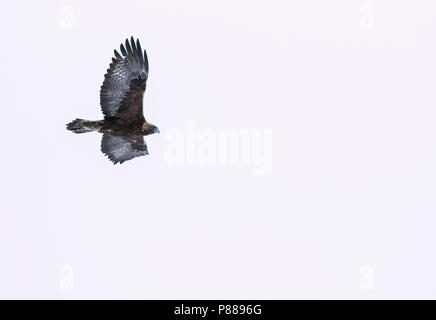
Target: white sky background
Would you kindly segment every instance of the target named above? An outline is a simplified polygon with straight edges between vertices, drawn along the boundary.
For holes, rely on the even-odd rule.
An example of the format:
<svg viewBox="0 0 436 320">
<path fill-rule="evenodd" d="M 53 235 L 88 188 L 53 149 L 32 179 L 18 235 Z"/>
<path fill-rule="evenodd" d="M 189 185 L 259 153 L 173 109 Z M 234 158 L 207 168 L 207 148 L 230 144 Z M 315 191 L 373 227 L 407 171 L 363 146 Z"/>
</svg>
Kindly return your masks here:
<svg viewBox="0 0 436 320">
<path fill-rule="evenodd" d="M 436 56 L 436 3 L 432 1 L 309 1 L 44 1 L 18 1 L 0 4 L 2 116 L 1 132 L 0 298 L 359 298 L 436 298 L 435 218 Z M 150 156 L 114 166 L 100 153 L 100 134 L 75 135 L 65 130 L 65 123 L 75 118 L 100 119 L 99 90 L 114 49 L 129 35 L 137 36 L 148 53 L 150 70 L 144 105 L 146 119 L 160 127 L 161 134 L 146 138 Z M 191 119 L 199 127 L 217 131 L 228 128 L 273 129 L 273 172 L 262 176 L 253 175 L 251 165 L 168 165 L 163 158 L 168 145 L 164 134 L 175 127 L 184 130 Z M 74 10 L 72 23 L 65 25 L 65 6 Z"/>
</svg>

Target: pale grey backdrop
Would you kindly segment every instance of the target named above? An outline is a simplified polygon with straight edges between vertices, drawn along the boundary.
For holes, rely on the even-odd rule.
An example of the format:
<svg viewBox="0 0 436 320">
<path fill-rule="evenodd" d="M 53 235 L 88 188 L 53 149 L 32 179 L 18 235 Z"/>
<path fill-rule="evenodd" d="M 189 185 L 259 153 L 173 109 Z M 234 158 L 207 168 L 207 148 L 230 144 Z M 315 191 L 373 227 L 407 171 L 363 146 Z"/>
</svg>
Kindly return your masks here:
<svg viewBox="0 0 436 320">
<path fill-rule="evenodd" d="M 1 130 L 0 298 L 436 298 L 435 222 L 436 52 L 436 5 L 434 1 L 320 1 L 18 1 L 0 4 Z M 76 117 L 99 119 L 99 89 L 114 49 L 129 35 L 137 36 L 149 54 L 150 74 L 145 100 L 146 118 L 159 126 L 162 132 L 147 139 L 150 156 L 114 166 L 99 152 L 99 134 L 75 135 L 65 130 L 65 123 Z M 255 176 L 248 165 L 168 165 L 164 160 L 166 130 L 185 127 L 191 119 L 201 128 L 256 128 L 273 130 L 273 162 L 271 175 Z"/>
</svg>

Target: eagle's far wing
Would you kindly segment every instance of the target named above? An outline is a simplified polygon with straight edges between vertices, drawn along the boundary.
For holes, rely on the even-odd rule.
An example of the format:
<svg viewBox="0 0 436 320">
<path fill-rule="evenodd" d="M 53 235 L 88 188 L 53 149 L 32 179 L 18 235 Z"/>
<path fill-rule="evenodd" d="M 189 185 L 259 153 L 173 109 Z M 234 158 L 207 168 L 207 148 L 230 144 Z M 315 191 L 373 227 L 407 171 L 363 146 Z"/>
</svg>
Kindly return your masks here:
<svg viewBox="0 0 436 320">
<path fill-rule="evenodd" d="M 136 97 L 139 94 L 143 94 L 145 90 L 145 86 L 148 75 L 148 61 L 146 51 L 142 51 L 139 40 L 135 42 L 132 36 L 130 43 L 126 38 L 125 45 L 121 44 L 120 48 L 122 56 L 114 49 L 114 57 L 106 74 L 100 92 L 100 102 L 103 114 L 107 117 L 115 116 L 123 101 L 128 98 L 127 96 L 132 94 L 132 89 L 137 90 L 133 93 Z M 136 81 L 133 89 L 131 85 L 132 80 Z M 142 111 L 142 100 L 141 102 L 141 113 Z"/>
<path fill-rule="evenodd" d="M 125 137 L 113 136 L 108 134 L 104 134 L 102 138 L 101 145 L 101 151 L 115 164 L 124 162 L 140 156 L 144 156 L 148 154 L 147 144 L 145 143 L 142 135 L 139 135 L 131 137 Z"/>
</svg>

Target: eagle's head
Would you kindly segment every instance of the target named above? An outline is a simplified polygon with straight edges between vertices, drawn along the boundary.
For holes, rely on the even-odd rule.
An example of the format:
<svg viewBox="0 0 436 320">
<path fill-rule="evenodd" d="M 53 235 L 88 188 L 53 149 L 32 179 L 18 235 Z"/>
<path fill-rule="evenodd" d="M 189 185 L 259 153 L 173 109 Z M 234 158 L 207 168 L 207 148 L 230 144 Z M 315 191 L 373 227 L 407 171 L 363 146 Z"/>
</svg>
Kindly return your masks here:
<svg viewBox="0 0 436 320">
<path fill-rule="evenodd" d="M 149 135 L 155 133 L 160 133 L 160 131 L 157 126 L 154 125 L 150 123 L 146 122 L 144 122 L 141 128 L 141 131 L 143 135 Z"/>
</svg>

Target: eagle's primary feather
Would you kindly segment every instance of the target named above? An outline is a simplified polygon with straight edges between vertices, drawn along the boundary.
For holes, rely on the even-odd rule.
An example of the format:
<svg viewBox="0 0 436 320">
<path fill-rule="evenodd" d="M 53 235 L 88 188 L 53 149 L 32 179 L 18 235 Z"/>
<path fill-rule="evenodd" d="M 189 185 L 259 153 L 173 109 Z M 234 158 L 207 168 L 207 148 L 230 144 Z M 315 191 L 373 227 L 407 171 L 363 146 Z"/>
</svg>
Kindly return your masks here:
<svg viewBox="0 0 436 320">
<path fill-rule="evenodd" d="M 132 36 L 130 45 L 128 39 L 125 44 L 127 51 L 122 43 L 120 49 L 123 57 L 114 49 L 115 58 L 112 58 L 112 62 L 105 76 L 100 92 L 100 102 L 103 114 L 107 117 L 115 116 L 125 99 L 129 99 L 129 95 L 143 95 L 148 75 L 148 60 L 146 51 L 142 52 L 141 46 L 138 40 L 135 42 Z M 136 115 L 142 115 L 142 99 L 140 105 L 135 107 Z M 131 89 L 131 80 L 137 80 L 138 85 Z"/>
<path fill-rule="evenodd" d="M 139 135 L 131 137 L 122 137 L 114 136 L 107 134 L 103 134 L 101 145 L 101 150 L 112 162 L 121 164 L 125 161 L 130 160 L 136 157 L 140 156 L 144 156 L 148 154 L 147 146 L 144 141 L 142 135 Z"/>
</svg>

